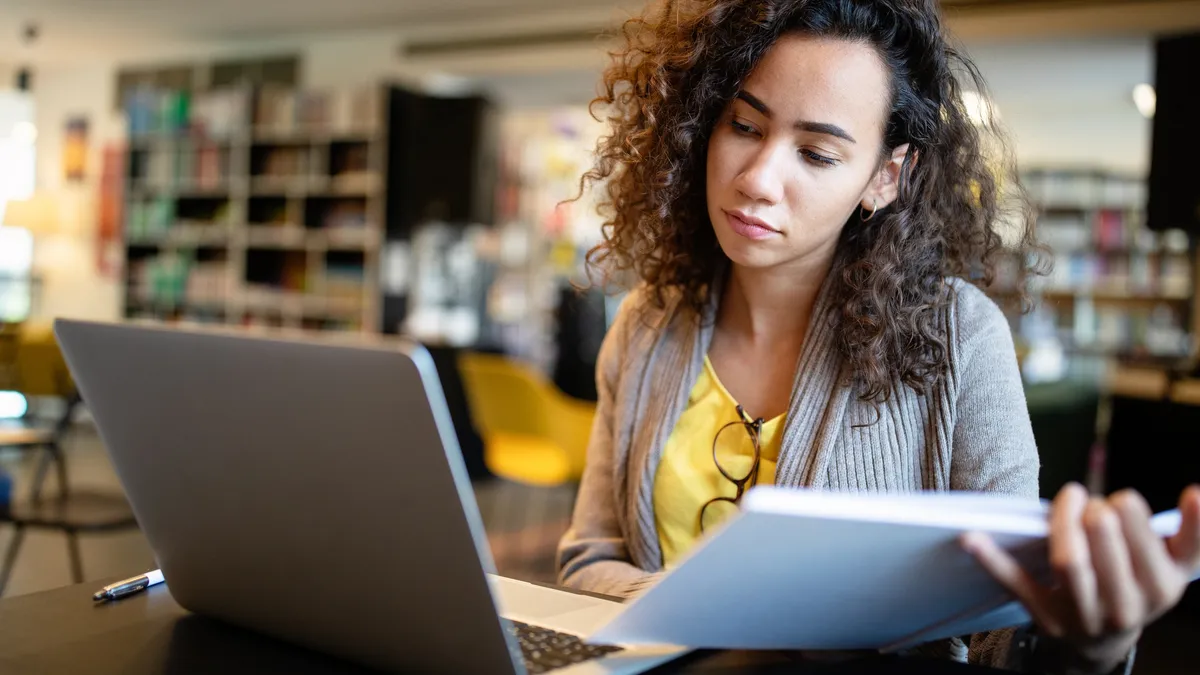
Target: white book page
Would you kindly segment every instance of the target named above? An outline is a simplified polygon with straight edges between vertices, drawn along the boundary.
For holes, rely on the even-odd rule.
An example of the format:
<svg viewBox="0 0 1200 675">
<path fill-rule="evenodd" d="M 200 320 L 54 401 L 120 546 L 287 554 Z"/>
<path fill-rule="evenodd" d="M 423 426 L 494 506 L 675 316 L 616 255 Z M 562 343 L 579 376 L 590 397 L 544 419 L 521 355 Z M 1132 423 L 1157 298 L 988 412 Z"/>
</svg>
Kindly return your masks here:
<svg viewBox="0 0 1200 675">
<path fill-rule="evenodd" d="M 594 641 L 622 644 L 670 644 L 701 648 L 784 649 L 876 649 L 1001 628 L 1029 621 L 1027 615 L 958 543 L 963 532 L 980 531 L 989 534 L 1036 576 L 1051 583 L 1046 547 L 1047 505 L 1039 500 L 963 493 L 867 495 L 759 487 L 748 494 L 741 513 L 706 535 L 672 571 L 591 636 Z M 1167 513 L 1154 518 L 1155 530 L 1165 535 L 1178 528 L 1178 517 Z"/>
<path fill-rule="evenodd" d="M 743 511 L 814 517 L 835 518 L 865 522 L 889 523 L 999 532 L 1027 536 L 1045 536 L 1048 532 L 1048 504 L 1040 500 L 996 494 L 959 492 L 892 494 L 860 494 L 764 486 L 752 489 L 743 500 Z"/>
</svg>

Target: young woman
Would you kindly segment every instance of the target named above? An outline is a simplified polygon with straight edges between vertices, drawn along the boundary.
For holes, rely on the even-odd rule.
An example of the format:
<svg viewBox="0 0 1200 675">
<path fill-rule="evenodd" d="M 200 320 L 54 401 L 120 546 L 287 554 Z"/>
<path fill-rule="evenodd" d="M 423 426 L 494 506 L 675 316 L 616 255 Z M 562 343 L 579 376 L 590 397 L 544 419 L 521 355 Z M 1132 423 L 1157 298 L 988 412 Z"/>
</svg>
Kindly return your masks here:
<svg viewBox="0 0 1200 675">
<path fill-rule="evenodd" d="M 599 144 L 597 166 L 584 179 L 607 182 L 605 240 L 591 260 L 639 281 L 606 338 L 597 370 L 598 412 L 573 522 L 559 549 L 562 583 L 622 597 L 636 594 L 673 563 L 755 483 L 861 491 L 974 490 L 1037 497 L 1038 459 L 1007 321 L 977 286 L 991 284 L 1000 257 L 1037 262 L 1027 208 L 1004 213 L 1005 196 L 1021 192 L 991 124 L 973 125 L 963 105 L 955 67 L 973 88 L 983 86 L 973 65 L 948 45 L 935 0 L 673 0 L 625 24 L 625 43 L 602 80 L 613 133 Z M 1037 636 L 1017 641 L 1013 630 L 973 636 L 968 654 L 973 662 L 1051 672 L 1110 673 L 1126 667 L 1142 627 L 1176 603 L 1191 571 L 1200 566 L 1200 490 L 1183 495 L 1184 531 L 1166 543 L 1150 532 L 1148 507 L 1135 493 L 1091 500 L 1081 486 L 1070 486 L 1052 505 L 1051 558 L 1059 580 L 1052 589 L 1039 586 L 984 536 L 963 540 L 983 565 L 1024 602 L 1037 622 Z M 963 644 L 939 645 L 948 656 L 968 657 Z"/>
</svg>

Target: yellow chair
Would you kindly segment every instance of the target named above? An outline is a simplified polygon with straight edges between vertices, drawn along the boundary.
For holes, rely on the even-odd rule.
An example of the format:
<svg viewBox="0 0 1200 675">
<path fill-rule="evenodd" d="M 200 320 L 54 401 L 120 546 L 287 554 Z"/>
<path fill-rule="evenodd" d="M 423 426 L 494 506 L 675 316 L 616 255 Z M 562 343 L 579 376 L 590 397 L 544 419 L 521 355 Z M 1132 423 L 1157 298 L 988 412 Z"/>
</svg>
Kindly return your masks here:
<svg viewBox="0 0 1200 675">
<path fill-rule="evenodd" d="M 20 324 L 10 323 L 0 323 L 0 391 L 16 388 L 16 357 L 20 332 Z"/>
<path fill-rule="evenodd" d="M 458 360 L 472 421 L 483 440 L 485 462 L 491 472 L 506 479 L 531 485 L 550 486 L 579 481 L 582 473 L 595 410 L 594 404 L 568 397 L 533 368 L 501 356 L 476 353 L 462 353 Z"/>
<path fill-rule="evenodd" d="M 75 386 L 64 358 L 59 348 L 53 332 L 53 322 L 47 321 L 30 321 L 21 325 L 17 338 L 15 372 L 19 392 L 27 396 L 55 397 L 69 400 L 76 396 Z"/>
<path fill-rule="evenodd" d="M 41 452 L 34 470 L 27 498 L 0 505 L 0 525 L 11 525 L 13 532 L 0 563 L 0 596 L 2 596 L 17 559 L 26 531 L 32 529 L 61 531 L 66 536 L 71 573 L 74 583 L 83 583 L 84 577 L 78 534 L 103 533 L 136 528 L 138 523 L 122 494 L 70 487 L 62 442 L 72 425 L 73 413 L 81 402 L 68 368 L 56 341 L 51 321 L 33 321 L 5 329 L 0 345 L 0 354 L 6 361 L 6 374 L 14 381 L 4 384 L 27 396 L 62 398 L 66 402 L 65 409 L 53 428 L 0 427 L 0 447 Z M 58 487 L 57 495 L 43 497 L 44 483 L 51 464 L 55 468 Z"/>
</svg>

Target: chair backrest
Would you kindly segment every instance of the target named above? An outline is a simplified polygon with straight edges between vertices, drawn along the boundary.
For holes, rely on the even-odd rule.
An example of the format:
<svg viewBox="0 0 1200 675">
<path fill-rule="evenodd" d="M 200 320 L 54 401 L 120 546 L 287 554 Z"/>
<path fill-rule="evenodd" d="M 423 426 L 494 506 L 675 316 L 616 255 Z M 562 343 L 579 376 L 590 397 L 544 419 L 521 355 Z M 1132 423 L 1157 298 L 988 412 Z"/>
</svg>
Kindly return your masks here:
<svg viewBox="0 0 1200 675">
<path fill-rule="evenodd" d="M 562 447 L 577 475 L 582 470 L 594 411 L 594 404 L 567 397 L 531 366 L 497 355 L 465 352 L 459 356 L 459 367 L 465 386 L 472 422 L 483 438 L 496 434 L 528 435 L 551 441 Z"/>
<path fill-rule="evenodd" d="M 550 435 L 548 422 L 552 393 L 549 385 L 533 368 L 502 356 L 470 352 L 459 354 L 459 368 L 465 385 L 472 421 L 482 436 L 498 433 L 522 434 L 543 437 Z"/>
<path fill-rule="evenodd" d="M 1052 499 L 1063 486 L 1072 481 L 1086 484 L 1089 474 L 1091 451 L 1096 442 L 1096 431 L 1098 408 L 1100 397 L 1096 387 L 1084 383 L 1065 381 L 1026 386 L 1026 399 L 1041 465 L 1039 479 L 1040 497 Z"/>
<path fill-rule="evenodd" d="M 27 322 L 20 326 L 15 356 L 15 372 L 16 390 L 27 396 L 46 396 L 64 398 L 73 397 L 75 390 L 75 385 L 53 332 L 53 325 L 48 322 Z"/>
<path fill-rule="evenodd" d="M 18 342 L 20 334 L 20 324 L 6 324 L 0 323 L 0 390 L 16 389 L 16 363 Z"/>
</svg>

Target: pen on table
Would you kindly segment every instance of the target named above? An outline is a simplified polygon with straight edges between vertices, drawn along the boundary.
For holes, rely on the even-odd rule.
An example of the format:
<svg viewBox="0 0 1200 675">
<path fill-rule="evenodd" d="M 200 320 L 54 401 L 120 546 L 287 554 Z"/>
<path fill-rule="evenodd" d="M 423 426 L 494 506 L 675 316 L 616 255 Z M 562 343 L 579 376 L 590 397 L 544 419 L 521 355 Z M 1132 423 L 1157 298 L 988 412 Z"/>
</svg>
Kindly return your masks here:
<svg viewBox="0 0 1200 675">
<path fill-rule="evenodd" d="M 98 602 L 113 601 L 145 590 L 149 587 L 163 582 L 164 578 L 161 570 L 154 570 L 144 574 L 121 581 L 104 587 L 100 590 L 93 594 L 93 601 Z"/>
</svg>

